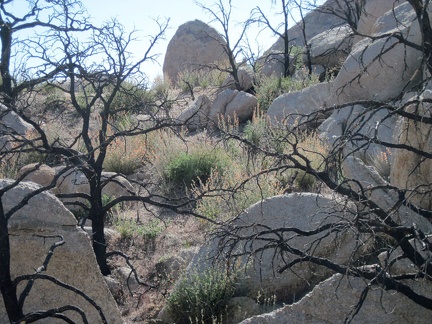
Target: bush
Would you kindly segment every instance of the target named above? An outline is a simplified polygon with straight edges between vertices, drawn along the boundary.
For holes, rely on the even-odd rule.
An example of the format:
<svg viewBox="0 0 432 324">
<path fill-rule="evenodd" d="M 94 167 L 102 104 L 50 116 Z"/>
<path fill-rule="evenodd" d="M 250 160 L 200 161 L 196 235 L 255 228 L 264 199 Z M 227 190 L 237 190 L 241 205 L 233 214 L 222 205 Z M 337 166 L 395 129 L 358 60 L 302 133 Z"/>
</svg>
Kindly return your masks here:
<svg viewBox="0 0 432 324">
<path fill-rule="evenodd" d="M 164 223 L 163 223 L 158 219 L 154 219 L 146 223 L 137 222 L 137 221 L 120 217 L 118 217 L 113 219 L 113 226 L 119 233 L 121 239 L 126 240 L 139 239 L 143 240 L 144 244 L 148 249 L 152 249 L 155 245 L 155 241 L 158 235 L 161 234 L 165 227 Z"/>
<path fill-rule="evenodd" d="M 120 173 L 126 175 L 132 174 L 140 168 L 143 164 L 143 160 L 145 157 L 147 150 L 147 145 L 145 136 L 134 136 L 130 137 L 118 137 L 109 145 L 104 163 L 104 171 Z"/>
<path fill-rule="evenodd" d="M 226 156 L 222 151 L 217 149 L 213 150 L 203 148 L 196 150 L 189 153 L 182 152 L 171 160 L 166 167 L 164 176 L 166 183 L 171 185 L 172 187 L 185 186 L 190 189 L 193 183 L 206 183 L 210 176 L 213 170 L 223 171 L 227 163 Z"/>
<path fill-rule="evenodd" d="M 175 323 L 221 323 L 224 319 L 224 313 L 227 301 L 234 295 L 235 288 L 234 279 L 229 276 L 221 270 L 210 268 L 201 273 L 196 272 L 192 274 L 187 278 L 180 281 L 175 290 L 169 297 L 167 303 L 168 310 L 175 319 Z"/>
</svg>

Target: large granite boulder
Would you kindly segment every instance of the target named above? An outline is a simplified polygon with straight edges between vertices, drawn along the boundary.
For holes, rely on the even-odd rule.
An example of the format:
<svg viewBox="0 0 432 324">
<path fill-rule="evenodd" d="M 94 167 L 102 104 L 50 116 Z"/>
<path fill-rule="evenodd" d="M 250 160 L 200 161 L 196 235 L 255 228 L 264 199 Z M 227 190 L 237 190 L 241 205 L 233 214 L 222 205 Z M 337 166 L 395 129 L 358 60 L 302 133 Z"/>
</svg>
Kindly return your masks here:
<svg viewBox="0 0 432 324">
<path fill-rule="evenodd" d="M 241 324 L 269 324 L 292 323 L 346 323 L 361 298 L 362 293 L 368 284 L 366 280 L 359 278 L 349 278 L 337 274 L 316 286 L 313 290 L 297 303 L 289 305 L 270 313 L 249 318 L 241 322 Z M 432 311 L 418 305 L 400 293 L 393 291 L 386 291 L 377 287 L 369 291 L 358 313 L 353 319 L 353 323 L 381 323 L 385 324 L 394 323 L 425 324 L 430 322 Z M 432 286 L 429 280 L 420 279 L 409 286 L 415 291 L 432 298 Z"/>
<path fill-rule="evenodd" d="M 421 63 L 421 52 L 410 46 L 406 46 L 393 36 L 374 39 L 364 39 L 355 45 L 334 81 L 334 93 L 329 99 L 328 104 L 341 104 L 363 100 L 387 100 L 395 98 L 402 92 L 417 84 L 420 76 L 419 70 Z M 420 27 L 415 17 L 415 13 L 409 3 L 404 3 L 387 13 L 377 21 L 374 31 L 376 36 L 386 33 L 399 33 L 408 41 L 414 44 L 421 45 L 422 40 Z"/>
<path fill-rule="evenodd" d="M 346 219 L 350 217 L 349 213 L 344 211 L 345 206 L 343 202 L 333 197 L 307 193 L 276 196 L 254 204 L 238 217 L 232 225 L 236 230 L 237 235 L 255 235 L 259 230 L 294 227 L 306 231 L 311 230 L 337 220 Z M 255 297 L 261 292 L 265 292 L 270 296 L 275 295 L 278 301 L 294 300 L 299 295 L 311 288 L 313 284 L 321 281 L 329 276 L 330 272 L 326 269 L 305 264 L 297 264 L 290 271 L 286 271 L 281 274 L 277 273 L 277 269 L 284 265 L 283 261 L 273 248 L 260 252 L 247 261 L 249 265 L 246 269 L 245 275 L 238 283 L 238 295 Z M 354 242 L 349 234 L 341 233 L 337 236 L 328 232 L 329 236 L 323 239 L 319 246 L 315 246 L 314 241 L 319 236 L 303 237 L 293 235 L 289 245 L 295 248 L 304 249 L 313 246 L 314 254 L 331 259 L 336 262 L 343 263 L 348 261 L 354 248 Z M 214 240 L 200 249 L 188 269 L 204 269 L 213 265 L 212 260 L 218 253 L 220 241 Z M 252 240 L 247 244 L 240 241 L 234 250 L 249 252 L 258 250 L 265 245 L 266 241 Z M 285 261 L 292 257 L 287 252 Z"/>
<path fill-rule="evenodd" d="M 209 66 L 215 63 L 224 64 L 227 62 L 227 57 L 224 51 L 224 46 L 226 46 L 226 42 L 216 30 L 203 22 L 199 20 L 196 20 L 187 22 L 179 27 L 172 39 L 169 42 L 165 56 L 163 67 L 164 76 L 168 77 L 172 84 L 178 83 L 178 76 L 181 71 L 191 71 L 204 68 L 202 66 Z"/>
<path fill-rule="evenodd" d="M 283 123 L 290 127 L 305 123 L 314 122 L 314 124 L 319 123 L 323 116 L 318 116 L 315 114 L 325 106 L 326 100 L 330 95 L 332 87 L 332 83 L 324 82 L 308 87 L 302 90 L 284 94 L 275 99 L 270 106 L 267 112 L 267 115 L 270 121 L 274 123 Z"/>
<path fill-rule="evenodd" d="M 311 64 L 324 66 L 327 70 L 335 68 L 338 70 L 347 57 L 351 49 L 352 41 L 352 32 L 351 27 L 345 25 L 339 27 L 339 26 L 323 32 L 317 35 L 310 40 L 309 39 L 308 45 L 310 49 Z M 308 57 L 304 53 L 303 58 L 304 64 L 307 64 Z"/>
<path fill-rule="evenodd" d="M 96 302 L 102 309 L 109 323 L 123 323 L 115 302 L 108 289 L 97 265 L 88 235 L 76 226 L 76 221 L 74 217 L 55 196 L 48 192 L 44 192 L 32 198 L 27 205 L 14 214 L 9 221 L 9 236 L 11 247 L 11 270 L 14 278 L 20 275 L 35 273 L 35 269 L 40 267 L 48 252 L 51 245 L 60 240 L 59 235 L 63 237 L 65 244 L 56 248 L 44 273 L 81 290 Z M 33 287 L 24 304 L 24 312 L 44 310 L 67 305 L 74 305 L 82 309 L 86 314 L 89 323 L 102 323 L 101 318 L 96 310 L 82 297 L 47 280 L 36 280 Z M 18 186 L 6 192 L 1 199 L 6 213 L 17 205 L 28 194 L 40 188 L 37 184 L 30 182 L 21 182 Z M 1 299 L 0 304 L 0 322 L 8 323 L 3 303 Z M 11 184 L 13 180 L 0 180 L 0 188 Z M 76 323 L 82 318 L 77 314 L 68 313 Z M 60 323 L 56 319 L 46 319 L 43 323 Z M 24 287 L 20 284 L 19 291 Z"/>
<path fill-rule="evenodd" d="M 236 119 L 240 122 L 244 122 L 252 118 L 252 116 L 257 106 L 258 102 L 256 97 L 248 93 L 241 91 L 226 89 L 219 93 L 216 97 L 211 106 L 209 117 L 213 124 L 213 125 L 217 125 L 220 119 L 223 119 L 233 121 Z"/>
<path fill-rule="evenodd" d="M 179 122 L 183 124 L 184 123 L 188 130 L 193 131 L 200 129 L 206 128 L 208 124 L 211 105 L 210 99 L 205 95 L 201 95 L 190 105 L 183 111 L 182 111 L 178 117 Z"/>
<path fill-rule="evenodd" d="M 82 193 L 89 194 L 89 186 L 87 178 L 85 177 L 83 173 L 75 169 L 69 169 L 58 177 L 55 187 L 51 190 L 55 194 L 73 194 Z M 117 198 L 123 196 L 127 196 L 134 195 L 135 191 L 130 182 L 123 176 L 114 172 L 102 172 L 102 180 L 106 182 L 101 193 L 111 198 Z M 61 166 L 53 168 L 43 164 L 39 166 L 36 164 L 31 164 L 19 169 L 18 176 L 30 171 L 32 171 L 23 179 L 27 181 L 31 181 L 43 186 L 46 186 L 52 183 L 56 175 L 63 171 L 65 167 Z M 69 204 L 73 202 L 77 201 L 85 204 L 84 198 L 61 198 L 61 201 L 71 210 L 76 210 L 82 208 L 77 205 Z"/>
</svg>

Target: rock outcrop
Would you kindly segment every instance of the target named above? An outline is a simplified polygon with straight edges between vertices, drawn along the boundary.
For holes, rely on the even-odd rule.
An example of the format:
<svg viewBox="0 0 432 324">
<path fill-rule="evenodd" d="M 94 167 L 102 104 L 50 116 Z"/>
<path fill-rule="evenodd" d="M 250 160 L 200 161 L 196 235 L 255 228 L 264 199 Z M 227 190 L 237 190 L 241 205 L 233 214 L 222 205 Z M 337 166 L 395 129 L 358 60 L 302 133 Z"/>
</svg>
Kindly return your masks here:
<svg viewBox="0 0 432 324">
<path fill-rule="evenodd" d="M 81 290 L 96 302 L 101 308 L 107 319 L 108 323 L 123 323 L 115 302 L 108 289 L 97 265 L 88 235 L 76 226 L 76 221 L 74 217 L 63 205 L 58 199 L 48 192 L 44 192 L 32 198 L 27 205 L 14 214 L 9 221 L 9 237 L 11 245 L 11 269 L 13 277 L 26 274 L 32 274 L 41 266 L 52 244 L 64 238 L 65 244 L 56 248 L 48 265 L 47 269 L 44 273 Z M 85 313 L 89 323 L 103 323 L 97 310 L 87 301 L 82 297 L 47 280 L 36 280 L 33 287 L 24 304 L 24 312 L 44 310 L 67 305 L 74 305 L 82 309 Z M 28 194 L 38 189 L 39 186 L 31 182 L 23 182 L 3 195 L 2 202 L 6 213 L 15 206 Z M 0 322 L 4 323 L 8 322 L 2 300 L 0 306 Z M 13 180 L 0 180 L 0 188 L 11 184 Z M 82 318 L 77 314 L 68 313 L 74 321 L 79 322 Z M 58 320 L 46 319 L 43 323 L 58 323 Z"/>
<path fill-rule="evenodd" d="M 217 125 L 220 119 L 222 119 L 234 121 L 235 117 L 240 122 L 244 122 L 252 118 L 253 113 L 257 106 L 258 101 L 256 97 L 248 93 L 241 91 L 227 89 L 220 92 L 212 103 L 209 115 L 209 119 L 212 121 L 213 125 Z"/>
<path fill-rule="evenodd" d="M 274 123 L 283 123 L 289 127 L 291 127 L 302 124 L 304 129 L 310 121 L 315 124 L 319 121 L 320 117 L 316 115 L 325 105 L 327 99 L 331 93 L 332 83 L 324 82 L 308 87 L 302 90 L 284 94 L 275 99 L 268 109 L 267 114 L 270 121 Z M 320 119 L 324 119 L 322 115 Z"/>
<path fill-rule="evenodd" d="M 74 169 L 71 169 L 60 175 L 56 182 L 55 187 L 51 190 L 55 194 L 73 194 L 82 193 L 89 194 L 89 186 L 87 178 L 85 177 L 83 173 Z M 111 198 L 116 198 L 122 196 L 131 196 L 135 191 L 130 182 L 122 175 L 112 172 L 102 172 L 102 180 L 107 182 L 102 191 L 103 194 Z M 43 164 L 37 167 L 37 164 L 30 164 L 20 169 L 17 175 L 21 175 L 28 171 L 32 171 L 23 180 L 34 182 L 43 186 L 51 184 L 57 174 L 63 172 L 64 166 L 53 168 Z M 68 203 L 77 201 L 85 204 L 84 198 L 62 198 L 61 201 L 66 204 L 68 209 L 73 210 L 80 209 L 80 207 Z"/>
<path fill-rule="evenodd" d="M 304 231 L 310 231 L 326 224 L 351 217 L 346 210 L 347 205 L 342 201 L 337 199 L 316 194 L 304 193 L 273 197 L 253 205 L 237 218 L 231 226 L 236 229 L 236 235 L 243 236 L 252 236 L 260 230 L 282 228 L 297 228 Z M 304 263 L 297 264 L 287 271 L 280 274 L 276 271 L 286 263 L 283 262 L 296 257 L 288 253 L 284 254 L 284 259 L 271 247 L 259 252 L 250 259 L 246 257 L 238 260 L 221 260 L 221 271 L 227 271 L 223 268 L 228 263 L 247 267 L 239 271 L 239 278 L 236 284 L 237 288 L 236 296 L 242 296 L 254 298 L 259 295 L 273 296 L 280 302 L 294 301 L 316 284 L 332 275 L 332 272 L 325 268 Z M 343 264 L 350 259 L 355 243 L 348 232 L 336 234 L 329 231 L 328 235 L 323 234 L 322 240 L 319 246 L 315 246 L 313 242 L 317 239 L 317 234 L 309 237 L 298 237 L 293 233 L 289 243 L 292 248 L 303 249 L 308 246 L 314 250 L 313 254 Z M 222 241 L 215 239 L 202 247 L 189 266 L 185 277 L 196 271 L 203 272 L 207 269 L 216 267 L 218 262 L 214 263 L 214 258 L 219 254 Z M 239 241 L 236 246 L 229 246 L 235 250 L 246 252 L 259 251 L 267 242 L 256 238 L 247 242 Z M 170 318 L 165 309 L 164 319 Z M 225 255 L 222 250 L 221 255 Z"/>
<path fill-rule="evenodd" d="M 179 27 L 172 39 L 169 42 L 165 56 L 163 67 L 164 76 L 168 78 L 174 85 L 179 81 L 178 77 L 181 72 L 186 71 L 190 71 L 202 69 L 216 63 L 224 65 L 227 61 L 226 55 L 222 47 L 226 46 L 226 42 L 216 30 L 203 22 L 199 20 L 195 20 L 187 22 Z"/>
<path fill-rule="evenodd" d="M 419 70 L 421 63 L 421 52 L 410 46 L 406 46 L 394 37 L 386 37 L 373 40 L 369 39 L 363 39 L 354 46 L 349 56 L 341 68 L 334 82 L 334 94 L 328 104 L 341 104 L 363 100 L 388 100 L 396 98 L 402 92 L 418 84 L 420 75 Z M 415 17 L 415 13 L 409 3 L 404 3 L 379 18 L 373 28 L 376 36 L 386 33 L 399 33 L 408 41 L 414 44 L 420 45 L 422 41 L 420 27 Z"/>
<path fill-rule="evenodd" d="M 321 33 L 309 40 L 308 45 L 310 48 L 310 54 L 311 64 L 324 66 L 328 70 L 335 69 L 339 70 L 342 64 L 345 60 L 350 52 L 352 43 L 352 31 L 350 26 L 344 25 L 345 26 L 335 27 Z M 307 57 L 304 53 L 303 58 L 304 64 L 307 64 Z"/>
<path fill-rule="evenodd" d="M 316 286 L 313 290 L 297 303 L 279 309 L 271 313 L 254 317 L 245 320 L 240 324 L 269 324 L 292 323 L 346 323 L 346 318 L 350 319 L 353 310 L 360 300 L 362 292 L 366 289 L 367 282 L 360 278 L 348 278 L 337 274 Z M 378 289 L 370 289 L 362 306 L 354 318 L 353 323 L 400 323 L 425 324 L 430 322 L 432 311 L 426 309 L 415 303 L 400 293 Z M 417 282 L 413 282 L 411 288 L 415 291 L 431 298 L 432 285 L 429 281 L 421 279 Z"/>
</svg>

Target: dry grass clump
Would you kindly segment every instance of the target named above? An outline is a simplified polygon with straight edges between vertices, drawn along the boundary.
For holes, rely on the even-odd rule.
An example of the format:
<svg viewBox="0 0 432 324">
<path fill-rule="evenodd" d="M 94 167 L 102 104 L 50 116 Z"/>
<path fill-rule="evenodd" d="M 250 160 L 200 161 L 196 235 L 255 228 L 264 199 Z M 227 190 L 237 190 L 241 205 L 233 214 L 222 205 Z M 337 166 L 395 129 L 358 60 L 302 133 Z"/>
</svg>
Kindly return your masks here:
<svg viewBox="0 0 432 324">
<path fill-rule="evenodd" d="M 142 167 L 147 151 L 147 142 L 146 137 L 142 135 L 130 137 L 118 137 L 108 146 L 106 158 L 104 162 L 104 167 L 105 171 L 115 172 L 127 175 L 130 175 Z"/>
</svg>

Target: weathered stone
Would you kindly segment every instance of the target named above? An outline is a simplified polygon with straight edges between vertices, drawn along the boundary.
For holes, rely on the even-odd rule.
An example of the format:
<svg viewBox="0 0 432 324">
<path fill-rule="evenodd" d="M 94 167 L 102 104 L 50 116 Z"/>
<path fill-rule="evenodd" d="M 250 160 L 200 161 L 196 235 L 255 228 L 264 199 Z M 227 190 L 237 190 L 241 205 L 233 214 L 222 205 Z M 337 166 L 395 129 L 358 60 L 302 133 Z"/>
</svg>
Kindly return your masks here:
<svg viewBox="0 0 432 324">
<path fill-rule="evenodd" d="M 284 57 L 283 53 L 273 51 L 256 60 L 259 67 L 259 75 L 262 77 L 280 77 L 284 76 L 285 72 L 285 66 Z M 289 57 L 290 62 L 288 71 L 290 76 L 295 73 L 296 63 L 296 59 L 292 54 Z"/>
<path fill-rule="evenodd" d="M 339 68 L 347 57 L 351 49 L 352 41 L 352 28 L 346 25 L 345 26 L 335 27 L 329 30 L 324 31 L 314 37 L 307 43 L 310 48 L 311 64 L 316 65 L 323 65 L 326 69 Z M 304 65 L 308 63 L 307 55 L 303 54 L 303 59 Z"/>
<path fill-rule="evenodd" d="M 267 114 L 268 117 L 271 122 L 283 123 L 290 127 L 309 122 L 313 120 L 317 123 L 317 117 L 316 113 L 325 106 L 328 97 L 332 88 L 332 83 L 320 83 L 298 91 L 284 94 L 275 99 L 268 109 Z M 312 116 L 308 115 L 315 114 Z"/>
<path fill-rule="evenodd" d="M 50 185 L 53 181 L 56 174 L 55 169 L 47 165 L 43 164 L 42 163 L 39 167 L 37 163 L 33 163 L 25 166 L 20 169 L 17 175 L 18 177 L 22 176 L 26 172 L 31 172 L 23 179 L 26 181 L 31 181 L 36 183 L 42 186 L 46 186 Z"/>
<path fill-rule="evenodd" d="M 316 286 L 313 290 L 297 303 L 289 305 L 270 313 L 257 316 L 245 320 L 240 324 L 268 324 L 291 323 L 346 323 L 346 317 L 350 318 L 353 309 L 361 299 L 361 295 L 368 282 L 361 278 L 348 278 L 337 274 Z M 431 311 L 415 303 L 400 293 L 393 291 L 386 291 L 378 288 L 370 290 L 359 311 L 354 318 L 353 323 L 409 323 L 416 324 L 429 323 L 432 315 Z M 432 285 L 428 280 L 420 279 L 409 284 L 415 291 L 431 298 Z"/>
<path fill-rule="evenodd" d="M 223 48 L 227 43 L 216 30 L 199 20 L 195 20 L 187 22 L 179 27 L 175 34 L 168 44 L 163 66 L 163 73 L 174 84 L 178 82 L 178 74 L 184 71 L 188 72 L 201 69 L 205 66 L 210 67 L 213 63 L 226 64 L 227 58 Z"/>
<path fill-rule="evenodd" d="M 419 71 L 422 53 L 410 46 L 405 46 L 395 38 L 387 37 L 373 40 L 365 39 L 357 43 L 353 48 L 350 55 L 344 63 L 334 82 L 334 93 L 328 101 L 328 105 L 341 104 L 363 100 L 387 100 L 395 98 L 403 91 L 417 84 L 420 76 Z M 421 45 L 421 33 L 418 22 L 414 20 L 415 14 L 409 4 L 406 3 L 397 7 L 394 12 L 386 14 L 378 23 L 385 23 L 379 32 L 384 31 L 390 33 L 400 33 L 407 41 Z M 401 24 L 409 21 L 408 25 Z M 394 24 L 396 28 L 390 29 Z"/>
<path fill-rule="evenodd" d="M 352 217 L 349 213 L 342 210 L 348 206 L 333 197 L 326 197 L 315 194 L 302 193 L 283 196 L 276 196 L 253 205 L 244 212 L 232 225 L 238 228 L 237 235 L 252 235 L 260 230 L 269 228 L 294 227 L 306 231 L 340 219 Z M 330 276 L 330 271 L 324 268 L 307 264 L 297 264 L 290 270 L 280 274 L 275 271 L 284 264 L 281 258 L 272 248 L 259 253 L 248 260 L 237 260 L 238 264 L 244 262 L 248 263 L 245 273 L 238 282 L 237 296 L 246 296 L 255 297 L 262 293 L 268 296 L 275 296 L 277 301 L 291 301 L 298 295 L 309 289 L 313 284 L 317 283 Z M 314 250 L 314 254 L 322 256 L 343 264 L 350 259 L 355 244 L 351 236 L 341 233 L 337 237 L 331 233 Z M 188 269 L 202 271 L 209 267 L 213 267 L 212 258 L 217 256 L 220 241 L 214 240 L 202 247 L 200 251 L 194 258 Z M 295 248 L 304 249 L 312 243 L 316 237 L 293 237 L 289 244 Z M 240 242 L 237 248 L 244 249 L 248 252 L 261 248 L 266 242 L 256 240 L 248 243 Z M 285 257 L 290 259 L 289 252 Z"/>
<path fill-rule="evenodd" d="M 210 99 L 205 95 L 201 95 L 188 107 L 178 116 L 179 123 L 185 123 L 186 127 L 191 131 L 206 128 L 208 124 L 211 105 Z"/>
<path fill-rule="evenodd" d="M 233 120 L 237 118 L 239 122 L 243 122 L 252 118 L 253 113 L 257 106 L 258 101 L 255 96 L 242 91 L 232 90 L 228 89 L 219 93 L 213 103 L 210 110 L 210 119 L 216 126 L 220 118 Z"/>
<path fill-rule="evenodd" d="M 239 69 L 237 73 L 239 81 L 240 89 L 242 91 L 247 91 L 253 88 L 253 80 L 252 76 L 250 72 L 244 69 Z M 238 90 L 236 87 L 234 79 L 232 75 L 229 75 L 224 81 L 221 86 L 221 89 L 225 89 Z"/>
<path fill-rule="evenodd" d="M 66 243 L 56 248 L 47 268 L 44 273 L 81 290 L 96 302 L 102 309 L 109 323 L 123 323 L 114 300 L 107 288 L 96 262 L 89 238 L 85 232 L 76 227 L 76 220 L 57 198 L 48 192 L 43 192 L 32 198 L 27 205 L 14 214 L 9 221 L 9 228 L 11 248 L 11 269 L 13 277 L 26 274 L 33 274 L 40 267 L 52 244 L 60 240 L 60 234 Z M 80 307 L 86 314 L 89 323 L 103 323 L 97 311 L 86 300 L 74 293 L 46 280 L 36 280 L 34 285 L 24 304 L 24 312 L 50 309 L 67 305 L 74 305 Z M 8 191 L 2 196 L 2 202 L 6 213 L 17 204 L 28 194 L 40 188 L 37 184 L 30 182 L 21 182 L 19 185 Z M 3 302 L 0 302 L 0 318 L 3 323 L 6 317 Z M 0 188 L 12 183 L 12 180 L 0 180 Z M 77 322 L 82 318 L 77 314 L 67 313 Z M 58 323 L 58 320 L 46 319 L 43 323 Z M 42 236 L 54 236 L 46 239 Z M 23 289 L 22 284 L 18 288 Z"/>
</svg>

